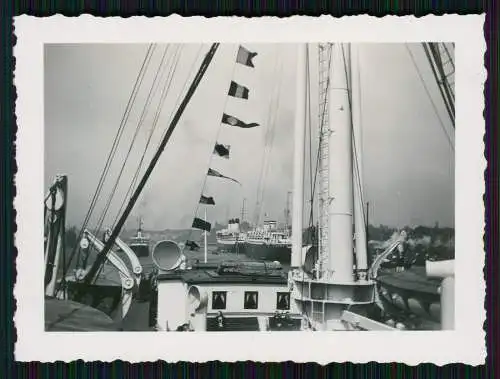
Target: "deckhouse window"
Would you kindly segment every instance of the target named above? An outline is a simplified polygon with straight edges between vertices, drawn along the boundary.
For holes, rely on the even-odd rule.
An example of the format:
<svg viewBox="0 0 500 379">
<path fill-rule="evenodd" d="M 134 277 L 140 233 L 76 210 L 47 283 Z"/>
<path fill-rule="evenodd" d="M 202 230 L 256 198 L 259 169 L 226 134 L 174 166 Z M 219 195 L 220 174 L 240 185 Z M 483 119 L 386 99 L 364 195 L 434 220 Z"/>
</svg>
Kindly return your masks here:
<svg viewBox="0 0 500 379">
<path fill-rule="evenodd" d="M 258 307 L 258 292 L 256 291 L 246 291 L 244 295 L 244 309 L 257 309 Z"/>
<path fill-rule="evenodd" d="M 226 305 L 227 293 L 226 291 L 214 291 L 212 294 L 212 309 L 226 309 Z"/>
<path fill-rule="evenodd" d="M 277 307 L 276 305 L 277 310 L 289 310 L 290 308 L 290 293 L 288 292 L 278 292 L 277 295 Z"/>
</svg>

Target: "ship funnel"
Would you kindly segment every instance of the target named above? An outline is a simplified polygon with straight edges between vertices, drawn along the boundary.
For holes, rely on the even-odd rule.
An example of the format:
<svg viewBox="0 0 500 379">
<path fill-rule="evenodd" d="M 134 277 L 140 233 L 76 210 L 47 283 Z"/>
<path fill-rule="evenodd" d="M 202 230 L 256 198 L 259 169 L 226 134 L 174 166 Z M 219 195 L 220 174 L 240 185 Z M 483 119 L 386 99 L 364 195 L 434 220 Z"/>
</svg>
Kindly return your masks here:
<svg viewBox="0 0 500 379">
<path fill-rule="evenodd" d="M 206 307 L 208 300 L 208 296 L 206 291 L 197 286 L 193 285 L 189 287 L 188 294 L 188 302 L 189 306 L 192 311 L 198 312 L 202 310 Z"/>
<path fill-rule="evenodd" d="M 163 271 L 170 271 L 176 269 L 181 264 L 183 256 L 181 250 L 179 246 L 176 242 L 168 240 L 162 240 L 157 243 L 154 247 L 152 253 L 152 258 L 153 262 L 157 268 Z"/>
</svg>

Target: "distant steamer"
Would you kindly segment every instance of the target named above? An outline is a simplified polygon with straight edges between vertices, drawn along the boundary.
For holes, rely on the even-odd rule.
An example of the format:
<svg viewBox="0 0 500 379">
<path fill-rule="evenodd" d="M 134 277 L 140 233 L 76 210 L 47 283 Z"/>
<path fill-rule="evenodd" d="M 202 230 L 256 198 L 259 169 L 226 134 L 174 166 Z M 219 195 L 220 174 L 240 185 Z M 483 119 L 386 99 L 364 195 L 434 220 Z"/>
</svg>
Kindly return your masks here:
<svg viewBox="0 0 500 379">
<path fill-rule="evenodd" d="M 235 253 L 240 253 L 246 238 L 245 234 L 240 231 L 240 221 L 237 217 L 236 219 L 231 219 L 228 221 L 228 225 L 226 229 L 220 230 L 216 232 L 217 246 L 219 250 Z"/>
<path fill-rule="evenodd" d="M 290 232 L 288 228 L 278 229 L 276 221 L 265 221 L 263 225 L 255 228 L 245 233 L 240 231 L 240 226 L 239 219 L 231 219 L 228 223 L 228 228 L 216 232 L 218 248 L 224 251 L 243 254 L 250 258 L 267 261 L 277 261 L 284 264 L 290 264 L 291 248 Z"/>
<path fill-rule="evenodd" d="M 276 221 L 264 221 L 264 225 L 247 232 L 246 239 L 244 246 L 244 254 L 251 258 L 268 261 L 277 261 L 283 264 L 289 264 L 291 256 L 291 245 L 290 232 L 288 228 L 279 229 Z"/>
</svg>

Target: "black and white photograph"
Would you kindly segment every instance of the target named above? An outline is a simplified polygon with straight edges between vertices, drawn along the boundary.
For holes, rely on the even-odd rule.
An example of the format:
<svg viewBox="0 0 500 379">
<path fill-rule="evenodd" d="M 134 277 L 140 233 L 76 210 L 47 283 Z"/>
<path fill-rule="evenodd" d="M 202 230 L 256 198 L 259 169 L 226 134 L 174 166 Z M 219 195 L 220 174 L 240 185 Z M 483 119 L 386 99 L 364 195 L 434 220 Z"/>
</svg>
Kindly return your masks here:
<svg viewBox="0 0 500 379">
<path fill-rule="evenodd" d="M 460 128 L 475 128 L 478 136 L 485 127 L 458 121 L 466 112 L 482 118 L 482 108 L 471 110 L 459 91 L 467 92 L 467 85 L 459 86 L 461 70 L 472 78 L 471 67 L 459 61 L 460 38 L 429 38 L 374 41 L 368 38 L 307 40 L 219 39 L 177 41 L 125 39 L 118 41 L 114 33 L 110 40 L 48 40 L 36 46 L 43 63 L 36 85 L 41 89 L 36 135 L 43 148 L 34 161 L 40 186 L 35 212 L 23 213 L 43 236 L 26 257 L 20 245 L 20 260 L 32 261 L 29 271 L 37 271 L 43 286 L 34 292 L 43 320 L 43 334 L 50 338 L 86 335 L 142 335 L 179 341 L 188 331 L 206 341 L 235 334 L 244 338 L 293 338 L 294 343 L 319 335 L 357 339 L 365 335 L 414 336 L 423 331 L 432 336 L 464 331 L 462 298 L 463 255 L 478 256 L 476 267 L 482 271 L 481 251 L 466 251 L 458 245 L 481 209 L 473 210 L 481 198 L 463 202 L 459 164 L 464 163 L 467 140 L 459 140 Z M 480 163 L 469 170 L 469 184 L 480 197 L 472 180 L 481 179 Z M 473 272 L 471 297 L 484 292 Z M 482 249 L 482 241 L 467 245 Z M 479 232 L 482 224 L 471 226 Z"/>
</svg>

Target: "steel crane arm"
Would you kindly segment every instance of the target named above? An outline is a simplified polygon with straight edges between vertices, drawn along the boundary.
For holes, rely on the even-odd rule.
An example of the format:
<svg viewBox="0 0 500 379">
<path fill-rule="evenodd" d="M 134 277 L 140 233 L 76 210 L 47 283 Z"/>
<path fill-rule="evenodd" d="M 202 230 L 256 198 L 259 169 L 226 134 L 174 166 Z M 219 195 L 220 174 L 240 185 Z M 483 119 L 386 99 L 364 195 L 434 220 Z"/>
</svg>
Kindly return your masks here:
<svg viewBox="0 0 500 379">
<path fill-rule="evenodd" d="M 386 248 L 386 250 L 377 257 L 371 266 L 369 272 L 369 276 L 374 279 L 377 277 L 380 266 L 386 257 L 387 257 L 392 253 L 399 247 L 403 245 L 402 244 L 406 239 L 406 232 L 402 231 L 398 237 Z"/>
</svg>

